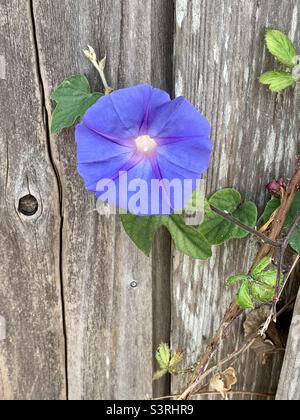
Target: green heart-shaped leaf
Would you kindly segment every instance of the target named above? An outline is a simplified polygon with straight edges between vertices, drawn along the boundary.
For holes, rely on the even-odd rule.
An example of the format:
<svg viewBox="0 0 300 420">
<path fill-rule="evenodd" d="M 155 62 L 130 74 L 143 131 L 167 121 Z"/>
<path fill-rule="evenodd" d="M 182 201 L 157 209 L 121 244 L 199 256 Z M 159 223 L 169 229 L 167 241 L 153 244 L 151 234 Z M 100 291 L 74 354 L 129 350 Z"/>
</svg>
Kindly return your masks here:
<svg viewBox="0 0 300 420">
<path fill-rule="evenodd" d="M 203 235 L 194 228 L 186 225 L 182 217 L 178 215 L 166 216 L 155 216 L 143 217 L 130 214 L 121 215 L 121 220 L 125 230 L 129 236 L 137 246 L 140 249 L 148 256 L 150 255 L 155 234 L 160 226 L 165 226 L 169 231 L 173 239 L 178 250 L 191 257 L 197 259 L 205 260 L 212 256 L 211 246 L 203 236 Z"/>
<path fill-rule="evenodd" d="M 250 227 L 254 228 L 257 221 L 257 210 L 256 205 L 252 202 L 246 202 L 242 203 L 240 193 L 234 189 L 227 188 L 219 191 L 212 195 L 205 206 L 205 215 L 203 223 L 200 226 L 198 230 L 207 240 L 212 245 L 219 245 L 233 238 L 244 238 L 248 236 L 248 233 L 236 225 L 226 220 L 214 212 L 210 207 L 210 205 L 230 214 L 241 222 Z"/>
<path fill-rule="evenodd" d="M 59 133 L 62 129 L 70 127 L 75 123 L 78 118 L 82 117 L 89 108 L 103 95 L 100 93 L 92 93 L 89 83 L 86 77 L 81 75 L 75 75 L 67 78 L 56 88 L 51 97 L 51 99 L 57 103 L 57 105 L 52 115 L 51 133 L 55 134 Z"/>
<path fill-rule="evenodd" d="M 149 256 L 151 251 L 154 238 L 156 232 L 162 224 L 161 217 L 157 216 L 141 217 L 128 213 L 128 214 L 121 215 L 121 220 L 124 228 L 126 232 L 131 239 L 140 250 L 144 252 L 145 255 Z"/>
<path fill-rule="evenodd" d="M 177 249 L 183 253 L 195 259 L 206 260 L 212 256 L 212 251 L 210 245 L 202 233 L 197 231 L 197 229 L 186 225 L 182 217 L 178 215 L 174 215 L 172 216 L 163 218 L 163 224 L 169 231 L 175 244 Z"/>
</svg>

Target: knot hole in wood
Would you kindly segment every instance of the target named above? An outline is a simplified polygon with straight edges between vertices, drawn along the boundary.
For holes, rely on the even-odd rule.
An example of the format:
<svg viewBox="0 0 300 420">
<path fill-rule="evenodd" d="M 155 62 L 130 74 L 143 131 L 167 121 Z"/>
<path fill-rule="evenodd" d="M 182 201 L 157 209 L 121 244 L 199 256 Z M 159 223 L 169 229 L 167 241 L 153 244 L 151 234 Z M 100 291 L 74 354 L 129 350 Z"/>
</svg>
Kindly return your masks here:
<svg viewBox="0 0 300 420">
<path fill-rule="evenodd" d="M 18 208 L 19 212 L 26 216 L 32 216 L 36 214 L 38 210 L 38 202 L 36 198 L 30 194 L 28 194 L 20 199 Z"/>
</svg>

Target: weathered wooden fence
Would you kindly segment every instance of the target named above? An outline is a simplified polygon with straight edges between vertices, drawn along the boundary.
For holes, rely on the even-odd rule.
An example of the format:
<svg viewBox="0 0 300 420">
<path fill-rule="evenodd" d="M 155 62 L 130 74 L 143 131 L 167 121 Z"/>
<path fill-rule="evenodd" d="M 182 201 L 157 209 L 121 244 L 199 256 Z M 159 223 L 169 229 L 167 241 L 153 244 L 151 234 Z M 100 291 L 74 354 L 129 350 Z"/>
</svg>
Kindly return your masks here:
<svg viewBox="0 0 300 420">
<path fill-rule="evenodd" d="M 264 185 L 271 177 L 292 172 L 299 144 L 292 91 L 276 97 L 258 84 L 257 77 L 273 63 L 264 50 L 264 28 L 271 26 L 287 31 L 293 40 L 300 40 L 299 0 L 28 0 L 0 0 L 0 259 L 0 318 L 3 331 L 0 335 L 0 399 L 141 399 L 179 391 L 184 384 L 182 377 L 152 383 L 154 350 L 161 341 L 170 341 L 173 348 L 185 350 L 189 361 L 194 361 L 218 323 L 234 292 L 224 289 L 224 277 L 249 265 L 255 247 L 252 239 L 228 244 L 215 250 L 213 258 L 209 262 L 193 261 L 173 250 L 168 234 L 162 230 L 149 260 L 130 243 L 116 218 L 102 218 L 95 210 L 94 197 L 86 192 L 76 171 L 75 148 L 72 129 L 57 137 L 49 134 L 51 107 L 49 97 L 52 90 L 67 74 L 85 73 L 94 84 L 99 83 L 96 73 L 81 55 L 87 44 L 93 45 L 101 55 L 107 54 L 109 82 L 115 88 L 147 81 L 176 95 L 185 94 L 213 123 L 214 156 L 207 178 L 207 192 L 226 186 L 238 187 L 247 199 L 254 199 L 262 207 L 265 200 Z M 237 367 L 239 380 L 237 388 L 267 393 L 276 391 L 282 363 L 282 357 L 274 356 L 262 367 L 251 350 L 243 358 Z M 222 350 L 228 353 L 242 339 L 242 327 L 238 325 L 228 346 Z"/>
</svg>

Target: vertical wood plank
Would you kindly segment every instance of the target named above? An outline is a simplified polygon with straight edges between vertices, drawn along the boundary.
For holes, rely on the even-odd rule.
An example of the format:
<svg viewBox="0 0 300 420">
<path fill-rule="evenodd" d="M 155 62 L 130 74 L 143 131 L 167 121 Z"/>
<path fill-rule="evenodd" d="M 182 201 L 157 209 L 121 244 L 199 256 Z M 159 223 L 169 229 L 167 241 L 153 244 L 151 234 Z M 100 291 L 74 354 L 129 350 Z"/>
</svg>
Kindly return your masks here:
<svg viewBox="0 0 300 420">
<path fill-rule="evenodd" d="M 48 148 L 47 131 L 44 118 L 43 95 L 41 91 L 30 3 L 28 1 L 2 0 L 0 4 L 0 53 L 2 65 L 0 83 L 0 257 L 1 264 L 0 277 L 0 400 L 54 400 L 66 398 L 65 355 L 60 284 L 60 218 L 58 185 Z M 33 198 L 24 200 L 19 208 L 20 199 L 30 195 L 36 198 L 37 210 L 34 215 L 35 204 L 31 206 Z"/>
<path fill-rule="evenodd" d="M 257 78 L 264 70 L 272 69 L 274 62 L 264 48 L 264 36 L 266 27 L 274 27 L 288 32 L 292 40 L 299 40 L 300 35 L 299 14 L 300 1 L 242 1 L 232 0 L 224 2 L 217 0 L 176 0 L 175 72 L 176 95 L 185 94 L 212 123 L 214 148 L 212 162 L 207 178 L 207 194 L 226 186 L 238 188 L 246 199 L 254 200 L 261 209 L 266 199 L 264 187 L 267 182 L 277 176 L 287 176 L 291 174 L 299 147 L 299 141 L 295 123 L 293 94 L 292 90 L 280 95 L 273 95 L 258 83 Z M 234 241 L 215 249 L 213 258 L 207 262 L 195 262 L 174 251 L 172 323 L 172 345 L 174 349 L 186 350 L 189 362 L 195 361 L 208 339 L 217 327 L 226 308 L 234 296 L 235 290 L 225 290 L 224 281 L 228 276 L 248 269 L 255 250 L 255 242 L 251 239 L 240 241 Z M 280 356 L 270 359 L 265 366 L 260 366 L 251 350 L 240 361 L 238 368 L 238 382 L 236 389 L 249 391 L 272 392 L 276 390 L 281 364 Z M 222 349 L 223 355 L 233 351 L 233 344 L 238 346 L 242 339 L 242 325 L 236 325 L 235 330 Z M 181 390 L 185 381 L 179 377 L 174 379 L 172 387 L 174 392 Z"/>
<path fill-rule="evenodd" d="M 161 302 L 166 292 L 158 300 L 156 285 L 163 272 L 163 279 L 169 281 L 168 265 L 170 250 L 167 238 L 157 243 L 152 261 L 143 256 L 132 244 L 115 218 L 100 217 L 95 211 L 95 201 L 92 195 L 85 192 L 83 184 L 76 171 L 75 150 L 73 131 L 69 130 L 59 137 L 51 136 L 51 148 L 61 181 L 63 225 L 62 238 L 63 247 L 62 260 L 65 312 L 66 320 L 69 399 L 140 399 L 152 394 L 152 350 L 158 337 L 154 337 L 152 325 L 162 324 L 169 316 Z M 53 1 L 33 0 L 42 77 L 47 100 L 51 91 L 65 76 L 74 73 L 85 73 L 100 89 L 96 73 L 84 59 L 81 51 L 88 44 L 93 45 L 99 54 L 108 57 L 108 79 L 114 88 L 146 82 L 168 87 L 170 76 L 170 51 L 161 47 L 161 42 L 170 35 L 172 16 L 169 9 L 173 4 L 168 1 L 155 2 L 138 0 L 111 0 L 57 1 L 53 9 Z M 162 14 L 153 20 L 152 14 L 157 3 Z M 166 328 L 160 326 L 161 335 L 166 335 Z M 51 112 L 48 100 L 48 119 Z M 136 282 L 138 287 L 131 287 L 132 282 Z M 155 68 L 151 61 L 155 55 Z M 153 320 L 153 307 L 156 315 Z"/>
<path fill-rule="evenodd" d="M 300 334 L 300 291 L 299 291 L 297 300 L 295 305 L 292 323 L 291 326 L 284 360 L 281 372 L 280 379 L 277 391 L 276 400 L 299 400 L 300 398 L 299 384 L 300 376 L 300 363 L 299 356 Z"/>
</svg>

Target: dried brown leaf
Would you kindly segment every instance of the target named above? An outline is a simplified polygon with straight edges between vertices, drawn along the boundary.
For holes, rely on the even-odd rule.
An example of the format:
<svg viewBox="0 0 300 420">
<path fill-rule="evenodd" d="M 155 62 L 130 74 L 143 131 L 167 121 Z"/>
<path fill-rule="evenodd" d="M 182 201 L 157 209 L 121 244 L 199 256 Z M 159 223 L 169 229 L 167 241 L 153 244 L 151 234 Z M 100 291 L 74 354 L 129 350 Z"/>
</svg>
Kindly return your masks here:
<svg viewBox="0 0 300 420">
<path fill-rule="evenodd" d="M 262 305 L 261 307 L 255 310 L 251 311 L 249 315 L 247 317 L 245 322 L 244 323 L 244 330 L 245 338 L 250 340 L 256 337 L 257 336 L 262 325 L 263 325 L 270 314 L 270 306 L 268 305 Z"/>
<path fill-rule="evenodd" d="M 231 391 L 233 384 L 234 386 L 237 382 L 236 372 L 234 368 L 232 367 L 231 367 L 226 370 L 225 371 L 214 376 L 212 378 L 209 385 L 209 390 L 211 391 L 215 391 L 219 392 L 222 396 L 223 399 L 228 400 L 228 392 Z"/>
<path fill-rule="evenodd" d="M 261 307 L 253 311 L 248 315 L 244 324 L 244 330 L 245 338 L 249 340 L 256 338 L 255 339 L 251 347 L 256 353 L 261 363 L 265 364 L 269 354 L 280 351 L 282 351 L 283 345 L 274 322 L 271 322 L 266 333 L 261 334 L 261 330 L 270 314 L 270 305 L 262 305 Z"/>
</svg>

